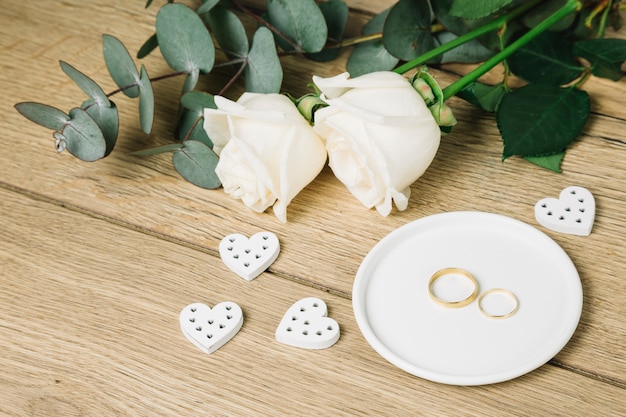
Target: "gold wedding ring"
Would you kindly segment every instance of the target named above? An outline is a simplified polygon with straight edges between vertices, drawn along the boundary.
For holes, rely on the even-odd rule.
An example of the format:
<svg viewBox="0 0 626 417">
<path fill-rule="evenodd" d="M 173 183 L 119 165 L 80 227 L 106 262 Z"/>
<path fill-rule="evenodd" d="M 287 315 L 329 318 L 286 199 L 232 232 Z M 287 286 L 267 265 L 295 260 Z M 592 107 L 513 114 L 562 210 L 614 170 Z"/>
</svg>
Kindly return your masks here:
<svg viewBox="0 0 626 417">
<path fill-rule="evenodd" d="M 478 283 L 472 274 L 465 270 L 460 268 L 444 268 L 434 273 L 431 277 L 428 284 L 428 291 L 430 296 L 433 301 L 442 306 L 450 308 L 458 308 L 466 306 L 476 298 L 478 294 Z M 440 278 L 449 275 L 459 275 L 468 279 L 474 287 L 473 292 L 467 297 L 461 300 L 451 301 L 445 300 L 434 294 L 433 287 L 435 282 Z"/>
<path fill-rule="evenodd" d="M 483 315 L 489 318 L 496 319 L 504 319 L 508 318 L 512 316 L 518 311 L 519 307 L 519 302 L 516 296 L 511 292 L 507 290 L 499 288 L 493 288 L 482 293 L 478 300 L 478 306 L 480 310 Z M 490 313 L 484 309 L 482 303 L 485 297 L 491 294 L 495 294 L 496 293 L 503 294 L 510 299 L 513 303 L 513 307 L 508 312 L 501 314 L 494 314 Z"/>
</svg>

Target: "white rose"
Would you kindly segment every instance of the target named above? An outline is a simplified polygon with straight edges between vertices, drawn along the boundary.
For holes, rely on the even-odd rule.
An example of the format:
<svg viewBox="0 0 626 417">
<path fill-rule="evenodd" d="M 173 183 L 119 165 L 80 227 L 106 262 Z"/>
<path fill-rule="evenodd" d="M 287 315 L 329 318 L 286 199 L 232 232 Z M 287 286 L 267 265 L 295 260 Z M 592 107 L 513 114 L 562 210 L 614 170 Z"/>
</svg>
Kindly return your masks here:
<svg viewBox="0 0 626 417">
<path fill-rule="evenodd" d="M 398 210 L 405 210 L 410 196 L 410 185 L 420 177 L 431 163 L 438 148 L 441 134 L 439 127 L 422 98 L 403 76 L 393 72 L 375 72 L 351 79 L 347 73 L 330 78 L 313 77 L 314 84 L 323 92 L 321 98 L 330 105 L 315 112 L 315 129 L 325 140 L 331 169 L 337 177 L 363 205 L 370 208 L 375 206 L 380 215 L 386 216 L 390 213 L 393 200 Z"/>
<path fill-rule="evenodd" d="M 325 163 L 327 157 L 323 142 L 288 97 L 278 94 L 266 94 L 245 93 L 235 102 L 219 96 L 214 97 L 218 109 L 204 109 L 204 128 L 214 144 L 214 150 L 221 157 L 216 168 L 216 173 L 222 183 L 225 192 L 231 196 L 242 200 L 246 206 L 258 212 L 262 212 L 272 205 L 276 216 L 281 222 L 286 222 L 286 208 L 295 196 L 318 175 Z"/>
</svg>

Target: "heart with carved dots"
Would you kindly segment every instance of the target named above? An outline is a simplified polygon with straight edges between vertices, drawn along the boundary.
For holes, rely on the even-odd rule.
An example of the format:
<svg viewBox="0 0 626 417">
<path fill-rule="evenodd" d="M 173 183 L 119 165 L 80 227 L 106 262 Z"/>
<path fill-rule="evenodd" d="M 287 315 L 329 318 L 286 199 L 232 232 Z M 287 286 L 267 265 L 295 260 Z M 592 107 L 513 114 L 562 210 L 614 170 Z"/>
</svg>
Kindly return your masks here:
<svg viewBox="0 0 626 417">
<path fill-rule="evenodd" d="M 217 350 L 235 336 L 241 328 L 243 323 L 243 313 L 239 305 L 233 302 L 223 302 L 218 304 L 212 309 L 204 303 L 196 303 L 186 306 L 181 312 L 179 317 L 181 329 L 186 338 L 204 352 L 209 354 Z"/>
<path fill-rule="evenodd" d="M 329 347 L 336 343 L 340 335 L 340 329 L 338 323 L 333 319 L 327 316 L 327 305 L 323 300 L 313 297 L 308 297 L 298 301 L 290 307 L 283 317 L 275 333 L 275 337 L 278 342 L 288 345 L 308 349 L 324 349 Z"/>
<path fill-rule="evenodd" d="M 545 198 L 537 202 L 534 207 L 536 220 L 543 226 L 551 230 L 574 235 L 587 236 L 591 233 L 595 217 L 595 200 L 591 192 L 582 187 L 576 186 L 571 186 L 562 190 L 558 199 L 554 198 Z"/>
<path fill-rule="evenodd" d="M 280 245 L 277 236 L 273 233 L 265 231 L 254 234 L 250 239 L 241 234 L 231 234 L 223 238 L 219 246 L 219 252 L 222 260 L 226 266 L 241 277 L 249 281 L 255 278 L 268 268 L 276 259 L 280 251 Z"/>
</svg>

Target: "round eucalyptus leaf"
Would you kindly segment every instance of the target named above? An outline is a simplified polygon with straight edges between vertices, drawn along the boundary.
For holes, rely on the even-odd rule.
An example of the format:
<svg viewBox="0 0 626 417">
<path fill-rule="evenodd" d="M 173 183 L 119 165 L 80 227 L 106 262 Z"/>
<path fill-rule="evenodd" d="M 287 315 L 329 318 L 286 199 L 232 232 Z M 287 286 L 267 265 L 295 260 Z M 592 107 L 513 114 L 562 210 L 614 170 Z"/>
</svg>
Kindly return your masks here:
<svg viewBox="0 0 626 417">
<path fill-rule="evenodd" d="M 213 149 L 213 144 L 205 130 L 202 123 L 203 117 L 203 111 L 183 109 L 177 125 L 177 138 L 182 141 L 196 140 L 201 142 Z"/>
<path fill-rule="evenodd" d="M 22 102 L 16 104 L 15 107 L 18 112 L 31 121 L 44 127 L 54 130 L 59 131 L 63 129 L 65 125 L 70 119 L 68 115 L 62 111 L 54 107 L 45 104 L 33 102 Z"/>
<path fill-rule="evenodd" d="M 197 69 L 202 73 L 209 73 L 213 67 L 215 51 L 212 39 L 201 18 L 191 8 L 179 3 L 171 3 L 162 6 L 157 15 L 156 26 L 157 39 L 162 55 L 170 67 L 177 71 L 192 72 Z"/>
<path fill-rule="evenodd" d="M 396 57 L 402 60 L 409 61 L 436 47 L 435 39 L 431 32 L 430 28 L 433 18 L 428 0 L 399 0 L 391 9 L 384 24 L 383 33 L 383 42 L 387 50 Z"/>
<path fill-rule="evenodd" d="M 193 184 L 203 188 L 212 189 L 216 189 L 222 184 L 215 172 L 215 168 L 219 160 L 218 156 L 213 151 L 210 147 L 199 141 L 193 140 L 189 140 L 185 142 L 183 147 L 175 152 L 173 156 L 173 164 L 178 173 L 184 178 Z"/>
<path fill-rule="evenodd" d="M 245 81 L 246 91 L 260 93 L 275 93 L 279 92 L 281 87 L 283 74 L 279 59 L 277 54 L 273 36 L 269 29 L 261 25 L 255 33 L 253 37 L 251 48 L 247 57 L 248 61 L 245 70 Z"/>
<path fill-rule="evenodd" d="M 281 32 L 287 36 L 299 47 L 302 52 L 307 52 L 312 53 L 321 51 L 326 43 L 328 31 L 324 17 L 321 10 L 314 0 L 267 0 L 267 10 L 269 18 L 269 22 Z M 294 49 L 290 44 L 277 35 L 277 43 L 284 50 L 290 51 Z"/>
<path fill-rule="evenodd" d="M 503 160 L 513 155 L 528 156 L 538 156 L 549 155 L 561 152 L 580 135 L 590 113 L 590 103 L 588 94 L 584 91 L 572 87 L 562 88 L 552 85 L 528 84 L 503 97 L 496 112 L 496 120 L 504 143 Z"/>
<path fill-rule="evenodd" d="M 140 77 L 134 62 L 125 46 L 118 39 L 113 36 L 104 34 L 103 37 L 103 52 L 106 65 L 109 72 L 113 80 L 126 96 L 133 98 L 139 97 L 139 88 L 138 86 Z"/>
<path fill-rule="evenodd" d="M 393 69 L 397 64 L 399 60 L 388 52 L 385 48 L 381 39 L 376 39 L 356 45 L 347 62 L 347 68 L 352 77 L 356 77 L 365 74 L 376 71 L 385 71 Z M 382 32 L 385 20 L 391 9 L 387 9 L 374 17 L 362 28 L 362 35 L 368 35 Z"/>
<path fill-rule="evenodd" d="M 578 77 L 584 69 L 576 60 L 572 51 L 572 42 L 557 32 L 544 32 L 525 45 L 508 59 L 509 66 L 513 73 L 529 82 L 546 84 L 561 85 L 567 84 Z"/>
<path fill-rule="evenodd" d="M 343 37 L 349 13 L 349 9 L 344 0 L 329 0 L 319 4 L 319 7 L 325 19 L 328 30 L 328 40 L 332 42 L 339 42 Z M 331 49 L 326 49 L 316 53 L 307 54 L 308 58 L 316 61 L 323 62 L 333 60 L 339 56 L 341 49 L 339 48 L 333 48 Z"/>
<path fill-rule="evenodd" d="M 114 102 L 110 101 L 111 106 L 109 107 L 99 105 L 94 99 L 89 99 L 80 105 L 94 120 L 100 128 L 106 142 L 106 151 L 104 156 L 107 156 L 113 149 L 117 139 L 119 128 L 119 117 L 118 110 Z"/>
<path fill-rule="evenodd" d="M 218 109 L 216 105 L 215 106 L 214 96 L 208 93 L 197 91 L 193 91 L 185 94 L 181 97 L 181 102 L 182 106 L 189 110 L 193 110 L 198 112 L 202 112 L 206 108 Z"/>
<path fill-rule="evenodd" d="M 237 57 L 241 58 L 247 55 L 249 48 L 248 40 L 245 28 L 239 18 L 234 13 L 223 6 L 219 5 L 214 7 L 204 16 L 204 20 L 210 28 L 211 32 L 224 52 L 231 58 Z"/>
<path fill-rule="evenodd" d="M 154 116 L 154 94 L 151 81 L 150 80 L 144 65 L 142 65 L 140 79 L 139 111 L 141 127 L 144 133 L 149 134 L 152 128 Z"/>
<path fill-rule="evenodd" d="M 474 39 L 444 53 L 441 59 L 441 63 L 457 62 L 460 63 L 476 63 L 481 62 L 489 58 L 496 53 L 482 45 L 479 40 Z M 437 33 L 436 38 L 441 44 L 445 44 L 457 38 L 457 35 L 447 31 Z"/>
<path fill-rule="evenodd" d="M 69 113 L 70 119 L 65 126 L 62 132 L 61 132 L 65 139 L 67 149 L 71 154 L 84 161 L 90 162 L 103 158 L 107 150 L 107 144 L 102 131 L 94 119 L 84 110 L 80 108 L 73 108 Z"/>
<path fill-rule="evenodd" d="M 196 69 L 188 73 L 185 79 L 182 89 L 181 95 L 183 95 L 187 93 L 188 92 L 193 91 L 197 84 L 199 80 L 199 70 Z"/>
<path fill-rule="evenodd" d="M 210 11 L 219 3 L 219 0 L 203 0 L 203 4 L 197 9 L 197 14 L 202 15 L 209 12 Z"/>
<path fill-rule="evenodd" d="M 106 106 L 110 106 L 108 97 L 101 87 L 91 79 L 64 61 L 60 61 L 61 68 L 66 74 L 71 79 L 90 97 L 99 103 Z"/>
</svg>

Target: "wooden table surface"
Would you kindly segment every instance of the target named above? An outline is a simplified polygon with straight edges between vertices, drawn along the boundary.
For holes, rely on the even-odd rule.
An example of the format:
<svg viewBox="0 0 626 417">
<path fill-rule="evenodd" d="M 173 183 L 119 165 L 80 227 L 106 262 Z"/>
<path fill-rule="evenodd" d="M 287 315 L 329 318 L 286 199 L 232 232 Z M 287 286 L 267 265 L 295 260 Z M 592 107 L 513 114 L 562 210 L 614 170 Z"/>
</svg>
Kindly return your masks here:
<svg viewBox="0 0 626 417">
<path fill-rule="evenodd" d="M 101 34 L 108 33 L 121 39 L 133 53 L 153 33 L 155 14 L 162 1 L 145 11 L 143 0 L 23 0 L 3 3 L 0 13 L 0 128 L 0 355 L 0 414 L 13 416 L 230 415 L 494 415 L 626 415 L 626 251 L 625 247 L 626 133 L 626 83 L 592 79 L 585 86 L 592 96 L 592 114 L 583 134 L 567 154 L 561 174 L 551 173 L 515 157 L 501 163 L 501 144 L 493 117 L 457 99 L 450 100 L 459 122 L 454 133 L 444 138 L 435 160 L 424 176 L 413 185 L 409 208 L 384 218 L 360 205 L 327 169 L 290 204 L 288 224 L 280 224 L 271 213 L 255 214 L 220 190 L 202 190 L 179 178 L 168 155 L 140 159 L 129 152 L 170 142 L 182 79 L 171 79 L 155 84 L 157 104 L 154 134 L 147 136 L 140 132 L 135 101 L 117 97 L 122 126 L 117 147 L 109 158 L 90 164 L 54 151 L 50 132 L 23 119 L 12 106 L 19 101 L 40 101 L 68 110 L 84 96 L 60 70 L 58 60 L 67 61 L 112 91 L 114 87 L 103 62 Z M 440 384 L 416 377 L 386 362 L 367 342 L 355 322 L 351 299 L 353 279 L 362 259 L 379 240 L 399 226 L 431 214 L 470 209 L 502 214 L 538 227 L 563 247 L 578 269 L 584 294 L 582 317 L 573 338 L 550 362 L 527 374 L 507 382 L 473 387 Z M 310 351 L 277 344 L 273 332 L 288 306 L 307 295 L 322 298 L 341 327 L 341 339 L 330 349 Z M 233 340 L 211 355 L 203 354 L 182 336 L 177 318 L 183 306 L 198 301 L 213 305 L 226 300 L 237 302 L 244 310 L 245 324 Z M 542 197 L 555 196 L 568 185 L 583 185 L 595 194 L 597 209 L 595 226 L 590 237 L 571 236 L 543 229 L 534 219 L 533 204 Z M 281 254 L 269 270 L 250 283 L 239 278 L 222 264 L 217 249 L 222 236 L 236 232 L 249 235 L 262 230 L 274 231 L 281 241 Z M 322 64 L 286 57 L 284 89 L 297 95 L 304 93 L 312 75 L 330 76 L 345 71 L 345 55 L 335 62 Z M 353 1 L 349 29 L 354 35 L 370 15 L 389 6 L 393 1 Z M 158 52 L 143 60 L 152 76 L 169 72 Z M 199 87 L 214 93 L 228 75 L 224 69 L 203 80 Z M 434 73 L 444 86 L 453 81 L 464 68 L 452 66 Z M 239 83 L 228 94 L 235 99 L 243 89 Z"/>
</svg>

